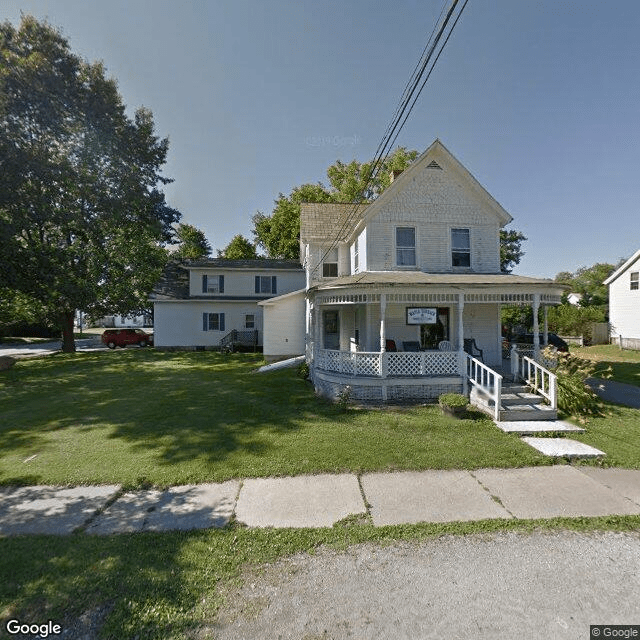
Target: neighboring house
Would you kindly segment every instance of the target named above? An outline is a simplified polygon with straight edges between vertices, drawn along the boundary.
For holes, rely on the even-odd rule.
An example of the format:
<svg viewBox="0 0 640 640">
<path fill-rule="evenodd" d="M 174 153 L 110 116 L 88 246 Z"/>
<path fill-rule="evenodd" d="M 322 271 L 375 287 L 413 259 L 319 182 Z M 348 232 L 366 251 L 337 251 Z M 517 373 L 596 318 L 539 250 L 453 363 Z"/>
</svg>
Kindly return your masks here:
<svg viewBox="0 0 640 640">
<path fill-rule="evenodd" d="M 546 307 L 559 304 L 565 288 L 549 280 L 500 273 L 500 229 L 513 219 L 504 209 L 449 152 L 438 139 L 371 204 L 303 204 L 301 208 L 301 258 L 306 274 L 306 309 L 302 312 L 302 295 L 271 299 L 265 307 L 265 357 L 281 356 L 282 337 L 306 335 L 306 354 L 316 391 L 335 399 L 348 385 L 353 399 L 376 402 L 432 399 L 447 391 L 467 391 L 467 350 L 482 358 L 484 364 L 495 369 L 502 367 L 501 305 L 520 304 L 533 306 L 535 339 L 538 344 L 538 328 L 546 327 Z M 287 327 L 281 325 L 287 307 L 300 308 L 300 315 L 292 316 Z M 269 337 L 273 333 L 281 337 L 272 344 Z"/>
<path fill-rule="evenodd" d="M 618 340 L 620 337 L 640 339 L 640 249 L 630 258 L 603 282 L 609 287 L 609 319 L 611 327 L 611 337 Z"/>
<path fill-rule="evenodd" d="M 263 312 L 258 303 L 281 294 L 286 294 L 304 287 L 305 277 L 299 262 L 263 259 L 250 260 L 202 259 L 170 262 L 150 297 L 154 307 L 154 342 L 156 347 L 213 348 L 232 340 L 240 332 L 261 347 L 263 335 Z"/>
<path fill-rule="evenodd" d="M 575 306 L 579 306 L 579 304 L 583 296 L 579 293 L 576 293 L 572 292 L 567 295 L 567 302 L 572 305 Z"/>
</svg>

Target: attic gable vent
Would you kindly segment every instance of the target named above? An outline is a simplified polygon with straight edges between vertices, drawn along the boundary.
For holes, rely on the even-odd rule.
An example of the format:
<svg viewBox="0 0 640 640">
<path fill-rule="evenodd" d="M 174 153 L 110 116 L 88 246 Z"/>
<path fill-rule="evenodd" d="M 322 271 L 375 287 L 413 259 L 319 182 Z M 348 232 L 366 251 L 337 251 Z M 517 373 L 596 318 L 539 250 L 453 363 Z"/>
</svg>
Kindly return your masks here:
<svg viewBox="0 0 640 640">
<path fill-rule="evenodd" d="M 427 168 L 434 169 L 442 170 L 442 167 L 434 160 L 427 165 Z"/>
</svg>

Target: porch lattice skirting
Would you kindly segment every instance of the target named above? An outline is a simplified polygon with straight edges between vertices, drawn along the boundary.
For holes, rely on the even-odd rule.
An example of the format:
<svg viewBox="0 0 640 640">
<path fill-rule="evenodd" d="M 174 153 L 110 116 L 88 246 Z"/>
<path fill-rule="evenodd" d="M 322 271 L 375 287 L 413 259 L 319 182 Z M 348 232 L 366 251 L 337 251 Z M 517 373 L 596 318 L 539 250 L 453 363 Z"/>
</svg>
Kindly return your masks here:
<svg viewBox="0 0 640 640">
<path fill-rule="evenodd" d="M 463 380 L 459 373 L 459 354 L 455 352 L 349 352 L 329 350 L 319 350 L 312 375 L 317 394 L 336 400 L 347 386 L 351 388 L 350 397 L 355 401 L 367 404 L 389 403 L 428 402 L 435 400 L 443 393 L 461 393 L 463 389 Z"/>
</svg>

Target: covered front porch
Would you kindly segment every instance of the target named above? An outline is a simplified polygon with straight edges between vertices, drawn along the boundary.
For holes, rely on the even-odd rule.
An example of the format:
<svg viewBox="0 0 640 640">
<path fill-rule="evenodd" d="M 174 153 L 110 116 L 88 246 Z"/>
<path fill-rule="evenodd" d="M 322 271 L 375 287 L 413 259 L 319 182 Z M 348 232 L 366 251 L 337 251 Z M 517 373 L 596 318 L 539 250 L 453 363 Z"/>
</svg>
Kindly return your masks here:
<svg viewBox="0 0 640 640">
<path fill-rule="evenodd" d="M 404 282 L 387 282 L 392 273 L 380 274 L 360 274 L 357 283 L 352 276 L 310 290 L 308 299 L 307 356 L 316 390 L 323 395 L 337 399 L 348 385 L 351 397 L 363 402 L 429 401 L 446 392 L 467 393 L 471 365 L 475 376 L 486 370 L 495 374 L 503 369 L 501 306 L 508 304 L 527 304 L 533 307 L 534 337 L 542 331 L 542 340 L 538 339 L 533 349 L 539 351 L 546 341 L 548 306 L 560 303 L 562 290 L 548 281 L 504 275 L 399 273 Z M 415 282 L 405 282 L 410 276 Z"/>
</svg>

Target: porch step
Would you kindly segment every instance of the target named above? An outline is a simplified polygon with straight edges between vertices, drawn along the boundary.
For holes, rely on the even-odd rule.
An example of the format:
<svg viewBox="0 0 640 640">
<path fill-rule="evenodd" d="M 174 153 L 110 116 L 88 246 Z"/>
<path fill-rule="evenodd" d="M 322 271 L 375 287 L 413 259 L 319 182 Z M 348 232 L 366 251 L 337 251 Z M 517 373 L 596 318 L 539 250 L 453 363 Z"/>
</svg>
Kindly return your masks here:
<svg viewBox="0 0 640 640">
<path fill-rule="evenodd" d="M 533 404 L 535 405 L 543 403 L 544 398 L 538 395 L 532 393 L 526 392 L 513 393 L 509 392 L 510 393 L 502 393 L 501 398 L 502 406 L 506 408 L 513 406 L 527 404 Z"/>
<path fill-rule="evenodd" d="M 499 421 L 530 421 L 553 420 L 557 420 L 557 411 L 548 405 L 542 404 L 519 404 L 500 409 L 499 416 Z"/>
<path fill-rule="evenodd" d="M 530 393 L 525 385 L 506 385 L 502 394 L 498 421 L 530 421 L 557 420 L 557 411 L 545 403 L 543 397 Z M 470 402 L 482 411 L 494 417 L 494 401 L 474 388 L 470 395 Z"/>
</svg>

